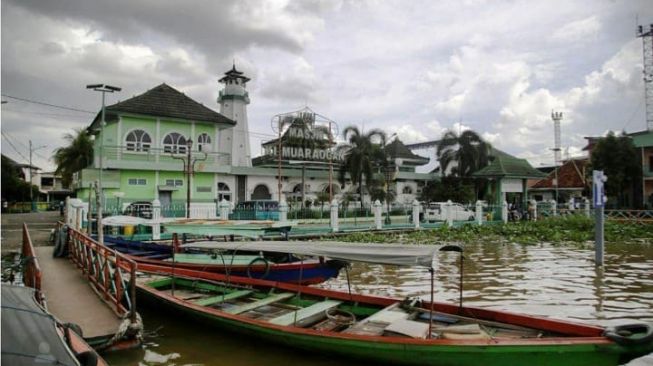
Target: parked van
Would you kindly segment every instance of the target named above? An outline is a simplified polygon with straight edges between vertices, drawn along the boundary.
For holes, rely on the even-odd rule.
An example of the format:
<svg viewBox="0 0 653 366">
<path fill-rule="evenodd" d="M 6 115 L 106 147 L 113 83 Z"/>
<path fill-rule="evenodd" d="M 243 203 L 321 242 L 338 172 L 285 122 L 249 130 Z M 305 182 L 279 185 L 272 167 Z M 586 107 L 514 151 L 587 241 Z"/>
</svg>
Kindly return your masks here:
<svg viewBox="0 0 653 366">
<path fill-rule="evenodd" d="M 426 207 L 424 218 L 426 222 L 445 221 L 446 219 L 444 212 L 446 202 L 431 202 Z M 450 207 L 452 211 L 452 216 L 454 221 L 473 221 L 475 218 L 475 213 L 467 209 L 460 204 L 456 203 L 452 203 Z"/>
<path fill-rule="evenodd" d="M 239 202 L 235 207 L 233 212 L 229 216 L 229 220 L 270 220 L 277 221 L 279 218 L 279 205 L 278 201 L 266 200 L 254 200 L 252 201 L 247 201 Z"/>
</svg>

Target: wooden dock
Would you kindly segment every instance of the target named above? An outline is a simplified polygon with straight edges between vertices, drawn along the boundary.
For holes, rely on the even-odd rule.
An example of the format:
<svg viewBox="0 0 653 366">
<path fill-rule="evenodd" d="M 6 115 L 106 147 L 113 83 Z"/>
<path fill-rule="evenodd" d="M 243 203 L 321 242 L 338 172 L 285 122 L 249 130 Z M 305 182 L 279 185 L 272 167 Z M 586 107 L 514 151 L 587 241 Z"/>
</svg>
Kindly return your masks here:
<svg viewBox="0 0 653 366">
<path fill-rule="evenodd" d="M 78 324 L 82 328 L 84 338 L 111 337 L 117 332 L 122 321 L 113 310 L 109 308 L 93 290 L 88 280 L 78 268 L 67 258 L 56 258 L 52 257 L 53 247 L 35 247 L 35 253 L 44 274 L 41 281 L 42 290 L 47 304 L 48 311 L 58 318 L 61 322 Z"/>
</svg>

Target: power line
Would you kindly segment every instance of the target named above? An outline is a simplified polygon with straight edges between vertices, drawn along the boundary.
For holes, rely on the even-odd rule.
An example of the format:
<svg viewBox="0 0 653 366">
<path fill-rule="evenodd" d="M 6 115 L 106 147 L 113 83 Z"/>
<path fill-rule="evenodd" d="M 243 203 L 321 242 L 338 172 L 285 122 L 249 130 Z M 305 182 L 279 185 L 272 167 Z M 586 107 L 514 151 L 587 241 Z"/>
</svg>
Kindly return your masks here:
<svg viewBox="0 0 653 366">
<path fill-rule="evenodd" d="M 13 140 L 29 151 L 30 148 L 21 141 L 12 135 L 5 131 L 4 130 L 5 135 Z M 33 151 L 33 153 L 41 158 L 46 160 L 50 160 L 50 158 L 48 157 L 46 157 L 35 151 Z"/>
<path fill-rule="evenodd" d="M 55 117 L 79 118 L 82 118 L 87 119 L 87 117 L 85 116 L 80 115 L 64 114 L 58 114 L 42 112 L 32 111 L 19 110 L 9 109 L 4 109 L 4 111 L 12 112 L 17 113 L 21 113 L 32 114 L 48 116 Z"/>
<path fill-rule="evenodd" d="M 29 103 L 37 104 L 55 108 L 63 109 L 77 112 L 81 112 L 85 113 L 96 114 L 96 112 L 92 111 L 84 110 L 76 108 L 58 105 L 47 103 L 29 99 L 12 96 L 5 94 L 0 94 L 4 97 Z"/>
<path fill-rule="evenodd" d="M 0 131 L 2 135 L 9 144 L 17 154 L 23 158 L 26 162 L 29 162 L 29 159 L 28 159 L 19 151 L 18 150 L 7 135 L 6 135 L 4 131 Z"/>
</svg>

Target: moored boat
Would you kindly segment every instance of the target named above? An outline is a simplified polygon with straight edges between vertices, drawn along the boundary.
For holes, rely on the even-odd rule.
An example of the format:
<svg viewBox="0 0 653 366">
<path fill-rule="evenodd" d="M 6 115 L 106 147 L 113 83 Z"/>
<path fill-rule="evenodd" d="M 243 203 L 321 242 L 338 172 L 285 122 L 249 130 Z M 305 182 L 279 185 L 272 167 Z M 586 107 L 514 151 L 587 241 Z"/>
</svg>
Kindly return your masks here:
<svg viewBox="0 0 653 366">
<path fill-rule="evenodd" d="M 105 237 L 105 245 L 124 254 L 138 263 L 140 268 L 145 269 L 144 264 L 161 267 L 166 267 L 168 271 L 172 273 L 172 268 L 196 271 L 195 277 L 210 279 L 209 273 L 227 273 L 233 276 L 248 277 L 273 281 L 290 282 L 306 285 L 320 283 L 338 276 L 340 270 L 347 264 L 343 261 L 328 259 L 302 259 L 289 254 L 265 252 L 265 248 L 236 254 L 220 251 L 202 252 L 197 250 L 185 252 L 178 245 L 147 242 L 140 242 L 125 240 L 121 238 Z"/>
<path fill-rule="evenodd" d="M 554 319 L 479 308 L 433 301 L 433 291 L 429 301 L 418 299 L 402 299 L 356 294 L 247 278 L 227 277 L 215 273 L 212 281 L 200 281 L 191 277 L 157 276 L 139 279 L 138 289 L 144 300 L 154 301 L 218 327 L 289 346 L 332 355 L 339 355 L 392 364 L 441 365 L 514 365 L 527 363 L 531 365 L 617 365 L 653 350 L 653 329 L 647 323 L 608 328 Z M 437 248 L 430 246 L 349 245 L 266 243 L 267 249 L 348 260 L 399 265 L 422 265 L 433 271 L 431 263 Z M 256 248 L 258 243 L 205 243 L 204 247 L 239 250 Z"/>
</svg>

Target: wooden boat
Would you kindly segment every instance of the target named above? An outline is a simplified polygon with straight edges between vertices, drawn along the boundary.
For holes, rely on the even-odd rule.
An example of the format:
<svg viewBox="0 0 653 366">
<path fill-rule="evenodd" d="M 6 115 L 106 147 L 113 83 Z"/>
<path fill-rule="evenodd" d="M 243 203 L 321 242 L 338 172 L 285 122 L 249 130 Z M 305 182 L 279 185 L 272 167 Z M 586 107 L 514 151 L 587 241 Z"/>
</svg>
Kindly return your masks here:
<svg viewBox="0 0 653 366">
<path fill-rule="evenodd" d="M 72 324 L 61 324 L 36 301 L 34 288 L 2 284 L 2 344 L 1 351 L 3 364 L 12 365 L 27 365 L 44 364 L 98 366 L 107 364 L 84 340 L 80 334 L 80 328 Z"/>
<path fill-rule="evenodd" d="M 142 300 L 157 303 L 216 327 L 284 345 L 326 354 L 358 358 L 370 362 L 423 365 L 561 365 L 616 365 L 653 351 L 653 328 L 645 324 L 608 328 L 566 321 L 479 308 L 433 301 L 433 291 L 429 301 L 354 294 L 291 284 L 213 274 L 212 281 L 195 279 L 192 271 L 181 270 L 174 276 L 157 276 L 138 279 L 138 290 Z M 434 247 L 376 245 L 364 247 L 354 246 L 340 249 L 333 245 L 291 244 L 271 244 L 276 250 L 324 255 L 345 260 L 357 260 L 388 264 L 428 266 L 433 274 L 430 263 L 435 253 Z M 236 243 L 216 243 L 213 247 L 236 249 Z M 252 249 L 257 243 L 239 246 Z"/>
<path fill-rule="evenodd" d="M 105 237 L 105 246 L 118 251 L 128 256 L 139 264 L 139 268 L 143 268 L 142 264 L 167 267 L 170 273 L 173 267 L 198 271 L 196 276 L 200 278 L 209 278 L 202 272 L 215 273 L 228 273 L 234 276 L 249 277 L 274 281 L 289 282 L 307 285 L 320 283 L 337 276 L 346 263 L 339 260 L 301 259 L 291 255 L 281 253 L 269 253 L 261 250 L 235 255 L 221 252 L 203 253 L 196 251 L 183 252 L 178 246 L 173 260 L 174 243 L 164 244 L 160 243 L 131 241 L 115 237 Z"/>
</svg>

